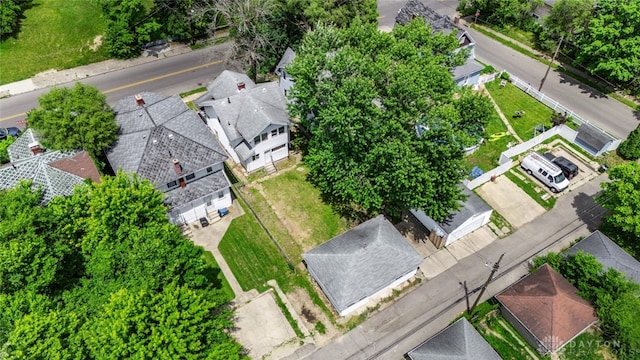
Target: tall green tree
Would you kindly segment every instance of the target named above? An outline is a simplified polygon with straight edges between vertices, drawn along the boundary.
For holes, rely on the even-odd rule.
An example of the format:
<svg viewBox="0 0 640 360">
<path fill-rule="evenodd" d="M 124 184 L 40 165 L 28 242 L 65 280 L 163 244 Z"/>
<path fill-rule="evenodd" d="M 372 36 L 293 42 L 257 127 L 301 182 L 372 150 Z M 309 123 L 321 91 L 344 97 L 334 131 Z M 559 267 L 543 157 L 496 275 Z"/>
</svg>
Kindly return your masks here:
<svg viewBox="0 0 640 360">
<path fill-rule="evenodd" d="M 630 234 L 637 239 L 640 239 L 640 164 L 633 162 L 610 168 L 609 175 L 610 182 L 603 182 L 601 186 L 603 190 L 597 199 L 599 203 L 611 213 L 604 218 L 608 224 L 619 231 Z"/>
<path fill-rule="evenodd" d="M 553 49 L 557 46 L 560 47 L 563 42 L 573 42 L 576 37 L 587 28 L 590 19 L 594 11 L 595 5 L 594 0 L 559 0 L 552 6 L 549 16 L 543 18 L 543 22 L 544 26 L 539 36 L 539 42 L 545 49 Z"/>
<path fill-rule="evenodd" d="M 128 59 L 138 56 L 142 51 L 142 46 L 152 40 L 152 34 L 162 27 L 155 19 L 150 11 L 146 8 L 144 0 L 99 0 L 102 6 L 103 12 L 108 20 L 106 34 L 104 42 L 107 50 L 111 56 L 120 59 Z"/>
<path fill-rule="evenodd" d="M 33 0 L 4 0 L 0 2 L 0 39 L 3 40 L 9 35 L 16 34 L 19 28 L 20 21 L 26 8 L 30 6 Z"/>
<path fill-rule="evenodd" d="M 311 168 L 310 178 L 336 207 L 357 218 L 368 218 L 381 212 L 396 216 L 405 207 L 422 209 L 435 219 L 443 219 L 455 208 L 460 197 L 458 186 L 461 179 L 462 139 L 467 135 L 465 125 L 453 96 L 457 89 L 449 69 L 464 62 L 466 54 L 455 54 L 458 44 L 453 35 L 432 34 L 422 19 L 418 18 L 406 26 L 398 26 L 389 34 L 378 32 L 375 25 L 365 24 L 357 19 L 345 30 L 320 25 L 305 36 L 289 72 L 297 80 L 290 96 L 296 99 L 290 110 L 312 134 L 305 162 Z M 474 111 L 475 107 L 466 94 L 458 106 Z"/>
<path fill-rule="evenodd" d="M 588 29 L 575 41 L 580 50 L 577 59 L 579 63 L 584 64 L 591 73 L 602 75 L 618 82 L 628 84 L 636 88 L 640 93 L 640 0 L 598 0 L 595 15 L 590 19 Z"/>
<path fill-rule="evenodd" d="M 218 21 L 218 13 L 216 9 L 217 0 L 154 0 L 154 7 L 155 5 L 154 17 L 158 23 L 162 25 L 162 29 L 166 37 L 190 40 L 193 45 L 197 38 L 206 35 L 210 29 L 213 30 Z"/>
<path fill-rule="evenodd" d="M 636 160 L 640 159 L 640 125 L 631 132 L 625 140 L 621 142 L 616 152 L 625 159 L 630 160 Z"/>
<path fill-rule="evenodd" d="M 42 137 L 43 145 L 55 149 L 64 150 L 83 149 L 89 152 L 94 158 L 102 153 L 103 149 L 112 145 L 117 138 L 118 128 L 113 111 L 107 103 L 106 98 L 96 87 L 77 82 L 73 88 L 60 87 L 52 89 L 49 93 L 42 95 L 38 100 L 41 107 L 31 110 L 27 115 L 27 121 Z"/>
<path fill-rule="evenodd" d="M 468 2 L 467 7 L 480 12 L 480 20 L 488 22 L 490 24 L 501 26 L 512 25 L 524 28 L 531 26 L 535 20 L 529 15 L 534 11 L 537 6 L 543 6 L 543 0 L 533 0 L 529 1 L 515 0 L 472 0 Z"/>
</svg>

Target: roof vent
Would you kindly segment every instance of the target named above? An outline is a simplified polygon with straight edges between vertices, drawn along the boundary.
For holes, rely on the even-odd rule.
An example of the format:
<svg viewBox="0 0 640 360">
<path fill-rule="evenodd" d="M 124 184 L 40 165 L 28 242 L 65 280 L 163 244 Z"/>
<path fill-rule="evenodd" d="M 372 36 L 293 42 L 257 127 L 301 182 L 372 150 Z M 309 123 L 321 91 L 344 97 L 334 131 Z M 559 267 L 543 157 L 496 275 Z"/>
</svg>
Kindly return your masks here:
<svg viewBox="0 0 640 360">
<path fill-rule="evenodd" d="M 30 143 L 29 142 L 28 146 L 31 151 L 33 155 L 37 155 L 43 152 L 44 151 L 38 141 L 35 141 Z"/>
<path fill-rule="evenodd" d="M 178 159 L 173 159 L 174 168 L 176 173 L 176 174 L 180 175 L 182 172 L 182 168 L 181 164 L 180 164 Z"/>
<path fill-rule="evenodd" d="M 135 97 L 136 103 L 139 106 L 141 106 L 145 104 L 144 100 L 140 94 L 137 94 L 133 97 Z"/>
<path fill-rule="evenodd" d="M 245 84 L 244 82 L 241 82 L 237 83 L 238 92 L 239 91 L 245 89 Z"/>
<path fill-rule="evenodd" d="M 169 139 L 173 139 L 174 137 L 173 133 L 169 133 L 168 136 Z"/>
<path fill-rule="evenodd" d="M 158 140 L 157 139 L 153 139 L 152 142 L 154 145 L 158 143 Z"/>
</svg>

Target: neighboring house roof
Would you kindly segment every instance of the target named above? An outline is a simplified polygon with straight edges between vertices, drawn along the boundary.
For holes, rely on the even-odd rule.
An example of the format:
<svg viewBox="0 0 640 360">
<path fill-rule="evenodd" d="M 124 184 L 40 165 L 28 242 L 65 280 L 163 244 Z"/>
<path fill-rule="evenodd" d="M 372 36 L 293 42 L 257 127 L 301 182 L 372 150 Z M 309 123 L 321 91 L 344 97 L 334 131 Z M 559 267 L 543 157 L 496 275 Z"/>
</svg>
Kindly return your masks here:
<svg viewBox="0 0 640 360">
<path fill-rule="evenodd" d="M 575 255 L 580 251 L 593 256 L 602 264 L 605 271 L 612 268 L 626 275 L 631 280 L 640 283 L 640 262 L 634 258 L 606 236 L 598 230 L 597 230 L 587 237 L 567 250 L 566 254 L 571 255 Z"/>
<path fill-rule="evenodd" d="M 457 38 L 463 35 L 465 31 L 461 29 L 446 15 L 441 15 L 421 2 L 416 0 L 409 0 L 399 11 L 396 17 L 396 23 L 403 25 L 405 25 L 413 20 L 414 18 L 419 16 L 424 18 L 426 23 L 429 24 L 433 33 L 442 32 L 448 34 L 454 32 Z"/>
<path fill-rule="evenodd" d="M 30 159 L 35 156 L 31 150 L 29 145 L 35 142 L 40 142 L 40 135 L 30 128 L 28 128 L 10 145 L 8 146 L 7 150 L 10 160 L 13 164 L 17 164 L 22 161 Z"/>
<path fill-rule="evenodd" d="M 438 222 L 440 226 L 445 232 L 450 233 L 455 230 L 466 221 L 476 215 L 492 210 L 493 209 L 478 196 L 463 185 L 462 194 L 467 197 L 466 201 L 459 201 L 461 208 L 457 211 L 450 214 L 447 218 L 442 221 Z"/>
<path fill-rule="evenodd" d="M 287 103 L 276 82 L 270 82 L 257 85 L 253 88 L 241 91 L 232 97 L 202 102 L 198 105 L 204 107 L 206 112 L 208 107 L 213 109 L 215 114 L 210 114 L 219 118 L 220 124 L 231 144 L 238 151 L 238 147 L 243 141 L 250 142 L 270 125 L 291 125 L 286 109 Z M 246 153 L 250 152 L 249 146 L 245 144 L 246 149 Z"/>
<path fill-rule="evenodd" d="M 484 66 L 474 59 L 469 59 L 463 65 L 455 67 L 453 70 L 453 77 L 455 81 L 462 79 L 467 76 L 470 76 L 474 74 L 480 73 L 484 67 Z"/>
<path fill-rule="evenodd" d="M 114 170 L 121 169 L 126 172 L 134 172 L 157 185 L 163 185 L 186 175 L 226 160 L 228 156 L 198 115 L 187 107 L 179 97 L 169 97 L 147 92 L 139 94 L 145 105 L 137 105 L 135 96 L 127 97 L 119 101 L 114 108 L 116 119 L 121 131 L 119 138 L 107 152 L 107 157 Z M 176 204 L 187 203 L 195 199 L 196 192 L 175 189 L 165 196 Z M 181 175 L 176 174 L 174 159 L 178 161 L 182 169 Z M 189 187 L 197 188 L 201 179 L 189 183 Z M 211 191 L 219 190 L 229 186 L 228 182 L 219 188 Z"/>
<path fill-rule="evenodd" d="M 229 97 L 237 94 L 241 91 L 238 87 L 238 83 L 244 83 L 244 88 L 248 90 L 257 86 L 246 74 L 225 70 L 207 86 L 207 94 L 210 99 L 220 99 Z"/>
<path fill-rule="evenodd" d="M 15 164 L 0 169 L 0 189 L 4 190 L 15 187 L 20 181 L 27 180 L 31 180 L 33 189 L 41 188 L 43 190 L 41 203 L 45 205 L 57 196 L 64 196 L 71 195 L 75 186 L 83 183 L 83 178 L 79 176 L 57 168 L 51 165 L 51 163 L 73 156 L 78 152 L 45 151 L 45 152 Z"/>
<path fill-rule="evenodd" d="M 289 47 L 288 46 L 283 56 L 280 61 L 277 65 L 275 69 L 275 74 L 280 74 L 281 70 L 285 69 L 290 63 L 292 63 L 296 56 L 295 52 Z"/>
<path fill-rule="evenodd" d="M 533 335 L 538 339 L 548 351 L 555 352 L 597 321 L 593 307 L 585 300 L 577 295 L 578 290 L 559 274 L 552 269 L 548 264 L 544 264 L 534 272 L 497 295 L 496 299 Z"/>
<path fill-rule="evenodd" d="M 482 337 L 469 322 L 466 318 L 461 318 L 407 353 L 407 357 L 411 360 L 499 360 L 503 359 L 497 353 Z"/>
<path fill-rule="evenodd" d="M 613 139 L 603 132 L 589 124 L 585 123 L 578 127 L 576 139 L 579 140 L 593 149 L 599 151 L 608 143 L 612 141 Z"/>
<path fill-rule="evenodd" d="M 416 269 L 423 262 L 422 258 L 392 224 L 380 215 L 318 246 L 302 255 L 309 271 L 339 313 L 355 303 L 384 289 L 398 278 Z"/>
<path fill-rule="evenodd" d="M 99 183 L 101 182 L 100 174 L 88 152 L 84 151 L 80 151 L 73 156 L 65 158 L 49 163 L 49 165 L 60 170 L 76 175 L 84 179 L 90 179 L 94 182 Z"/>
</svg>

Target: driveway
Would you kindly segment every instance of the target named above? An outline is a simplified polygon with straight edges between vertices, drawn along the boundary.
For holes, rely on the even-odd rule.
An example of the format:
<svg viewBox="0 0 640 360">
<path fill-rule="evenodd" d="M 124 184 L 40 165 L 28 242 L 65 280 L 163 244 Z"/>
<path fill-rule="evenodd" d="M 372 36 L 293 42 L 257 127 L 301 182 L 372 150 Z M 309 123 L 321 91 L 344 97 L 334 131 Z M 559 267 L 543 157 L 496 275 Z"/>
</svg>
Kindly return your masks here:
<svg viewBox="0 0 640 360">
<path fill-rule="evenodd" d="M 487 182 L 475 190 L 479 196 L 487 202 L 490 206 L 507 220 L 514 228 L 518 228 L 545 213 L 546 210 L 515 184 L 504 175 L 499 177 L 493 182 Z"/>
</svg>

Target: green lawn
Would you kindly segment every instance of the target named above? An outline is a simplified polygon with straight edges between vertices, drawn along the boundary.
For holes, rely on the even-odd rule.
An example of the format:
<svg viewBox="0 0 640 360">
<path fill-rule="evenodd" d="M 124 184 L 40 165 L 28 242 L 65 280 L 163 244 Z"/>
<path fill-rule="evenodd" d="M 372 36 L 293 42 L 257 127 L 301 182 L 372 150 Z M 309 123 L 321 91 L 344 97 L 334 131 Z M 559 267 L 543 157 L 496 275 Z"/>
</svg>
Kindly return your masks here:
<svg viewBox="0 0 640 360">
<path fill-rule="evenodd" d="M 289 267 L 285 259 L 241 199 L 238 198 L 238 202 L 243 208 L 246 214 L 233 220 L 221 241 L 218 248 L 230 267 L 243 290 L 247 291 L 256 288 L 260 293 L 268 289 L 267 281 L 274 278 L 285 292 L 291 282 L 293 272 Z"/>
<path fill-rule="evenodd" d="M 203 257 L 207 265 L 208 269 L 207 269 L 209 280 L 213 283 L 215 287 L 222 290 L 228 297 L 228 299 L 233 299 L 235 295 L 227 280 L 221 270 L 213 255 L 210 251 L 204 250 Z"/>
<path fill-rule="evenodd" d="M 40 72 L 50 69 L 65 69 L 100 61 L 108 58 L 100 46 L 96 51 L 90 49 L 96 36 L 104 33 L 107 24 L 101 16 L 101 11 L 95 0 L 34 0 L 31 8 L 26 10 L 22 19 L 20 31 L 15 38 L 3 39 L 0 43 L 0 85 L 29 78 Z"/>
<path fill-rule="evenodd" d="M 292 246 L 287 251 L 291 258 L 297 262 L 301 260 L 301 253 L 310 249 L 332 238 L 348 229 L 346 222 L 328 205 L 322 201 L 319 190 L 311 185 L 306 179 L 308 169 L 299 164 L 295 169 L 285 172 L 274 178 L 261 182 L 263 190 L 268 201 L 278 212 L 282 220 L 286 225 L 298 246 Z"/>
<path fill-rule="evenodd" d="M 614 358 L 610 351 L 604 346 L 605 342 L 600 333 L 592 331 L 588 331 L 580 335 L 567 344 L 561 349 L 559 358 L 562 360 L 593 360 L 610 359 Z"/>
<path fill-rule="evenodd" d="M 465 158 L 468 165 L 467 174 L 469 173 L 474 166 L 478 166 L 484 171 L 490 170 L 498 166 L 498 161 L 501 153 L 507 149 L 507 144 L 510 142 L 515 143 L 515 138 L 510 135 L 500 138 L 495 141 L 485 141 L 478 150 Z M 505 132 L 507 131 L 507 127 L 500 118 L 498 114 L 494 112 L 485 127 L 486 140 L 493 134 Z"/>
<path fill-rule="evenodd" d="M 535 137 L 534 129 L 543 124 L 546 130 L 552 126 L 550 120 L 553 111 L 516 87 L 507 82 L 506 86 L 502 87 L 499 86 L 500 78 L 495 81 L 485 84 L 487 89 L 506 117 L 517 134 L 525 141 Z M 526 111 L 522 117 L 518 118 L 513 117 L 516 111 Z"/>
</svg>

